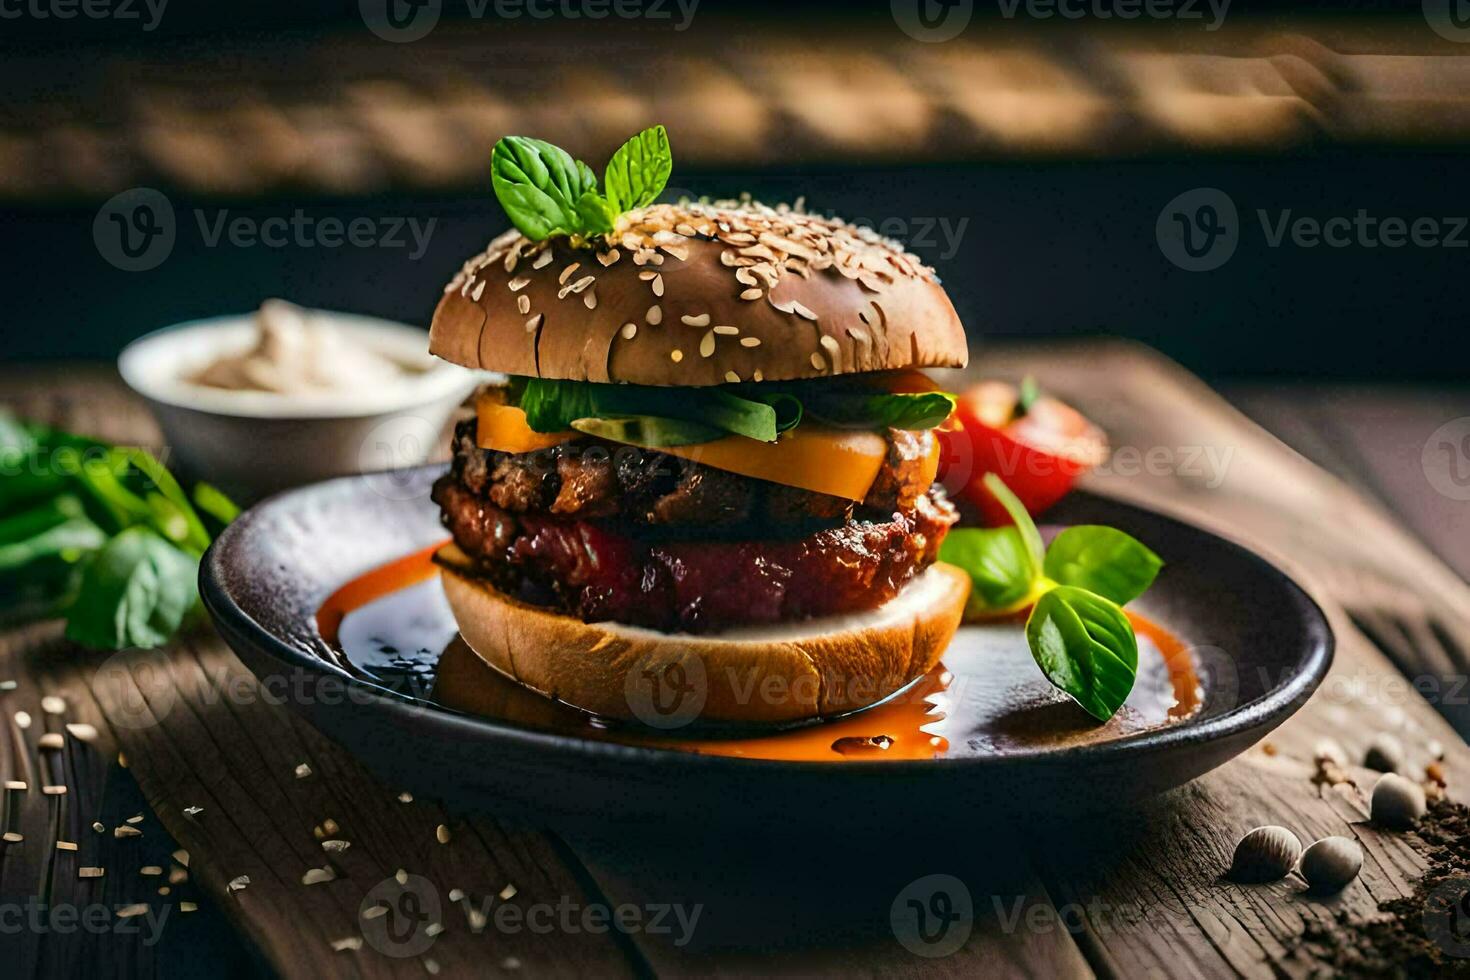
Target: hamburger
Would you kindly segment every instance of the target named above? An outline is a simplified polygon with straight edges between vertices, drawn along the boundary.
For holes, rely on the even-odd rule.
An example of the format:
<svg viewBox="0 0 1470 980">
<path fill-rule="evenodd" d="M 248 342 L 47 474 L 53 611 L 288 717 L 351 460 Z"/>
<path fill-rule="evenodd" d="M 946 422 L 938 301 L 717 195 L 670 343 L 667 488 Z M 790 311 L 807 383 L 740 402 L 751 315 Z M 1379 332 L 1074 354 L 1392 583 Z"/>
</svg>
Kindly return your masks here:
<svg viewBox="0 0 1470 980">
<path fill-rule="evenodd" d="M 432 318 L 430 350 L 450 362 L 507 376 L 476 393 L 473 413 L 454 430 L 452 466 L 432 490 L 453 541 L 438 552 L 445 592 L 466 643 L 491 667 L 531 689 L 600 716 L 650 721 L 639 685 L 671 676 L 697 681 L 698 718 L 716 722 L 789 722 L 840 714 L 879 702 L 932 669 L 958 627 L 969 589 L 968 575 L 935 559 L 957 513 L 935 480 L 940 454 L 934 431 L 955 403 L 919 370 L 967 364 L 964 330 L 935 273 L 897 243 L 837 219 L 749 201 L 651 203 L 663 185 L 620 194 L 613 158 L 604 192 L 577 176 L 586 167 L 547 144 L 522 139 L 496 145 L 496 191 L 517 227 L 496 238 L 449 282 Z M 594 193 L 608 212 L 576 228 L 576 214 L 555 227 L 523 209 L 525 185 L 563 202 Z M 642 161 L 668 146 L 661 127 L 628 141 Z M 570 187 L 558 183 L 558 165 L 570 173 Z"/>
</svg>

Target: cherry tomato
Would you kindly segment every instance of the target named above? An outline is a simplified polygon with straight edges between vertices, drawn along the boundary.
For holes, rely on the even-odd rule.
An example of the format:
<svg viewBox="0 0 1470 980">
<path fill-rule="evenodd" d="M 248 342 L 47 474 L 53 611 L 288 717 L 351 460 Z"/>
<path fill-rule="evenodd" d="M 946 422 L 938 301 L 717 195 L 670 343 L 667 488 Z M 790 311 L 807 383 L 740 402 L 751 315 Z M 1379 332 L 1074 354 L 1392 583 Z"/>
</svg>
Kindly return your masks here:
<svg viewBox="0 0 1470 980">
<path fill-rule="evenodd" d="M 985 473 L 996 472 L 1034 516 L 1061 500 L 1081 475 L 1106 460 L 1109 451 L 1104 433 L 1076 410 L 1052 397 L 1037 397 L 1023 413 L 1019 409 L 1019 394 L 1015 386 L 999 381 L 982 381 L 961 393 L 953 419 L 937 432 L 942 445 L 939 477 L 948 490 L 978 508 L 985 523 L 998 526 L 1010 522 L 999 502 L 982 486 Z"/>
</svg>

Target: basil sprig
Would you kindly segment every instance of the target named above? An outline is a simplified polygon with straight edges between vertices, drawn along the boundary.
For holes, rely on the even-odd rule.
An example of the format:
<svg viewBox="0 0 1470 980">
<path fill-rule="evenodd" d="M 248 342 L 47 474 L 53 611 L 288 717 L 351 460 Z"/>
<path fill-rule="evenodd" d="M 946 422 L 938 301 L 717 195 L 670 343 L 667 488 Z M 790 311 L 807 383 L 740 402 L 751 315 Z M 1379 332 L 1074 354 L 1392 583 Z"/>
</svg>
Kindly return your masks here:
<svg viewBox="0 0 1470 980">
<path fill-rule="evenodd" d="M 1105 526 L 1079 525 L 1062 530 L 1047 548 L 1028 512 L 1000 478 L 992 473 L 985 476 L 984 485 L 1006 509 L 1014 524 L 998 528 L 964 528 L 951 531 L 941 546 L 940 559 L 965 569 L 973 582 L 966 618 L 986 618 L 1015 612 L 1032 603 L 1025 633 L 1034 658 L 1050 682 L 1100 722 L 1109 719 L 1125 701 L 1135 682 L 1137 669 L 1137 640 L 1131 624 L 1121 607 L 1149 589 L 1163 563 L 1150 549 L 1122 531 Z"/>
<path fill-rule="evenodd" d="M 956 397 L 952 394 L 938 391 L 917 393 L 881 393 L 854 391 L 810 392 L 804 400 L 807 408 L 813 416 L 842 427 L 859 427 L 867 429 L 895 428 L 909 430 L 922 430 L 936 427 L 950 417 L 956 407 Z"/>
<path fill-rule="evenodd" d="M 497 141 L 492 153 L 492 186 L 509 219 L 527 238 L 538 241 L 560 236 L 589 237 L 611 233 L 620 214 L 653 203 L 664 188 L 671 173 L 672 161 L 667 134 L 662 125 L 643 130 L 615 151 L 603 176 L 605 192 L 599 191 L 597 176 L 589 166 L 550 142 L 512 135 Z"/>
<path fill-rule="evenodd" d="M 0 412 L 0 611 L 8 618 L 66 617 L 66 636 L 96 650 L 155 646 L 167 641 L 197 606 L 198 562 L 216 532 L 239 511 L 224 494 L 206 484 L 196 484 L 191 498 L 159 461 L 142 449 L 118 447 L 37 425 L 28 425 Z"/>
</svg>

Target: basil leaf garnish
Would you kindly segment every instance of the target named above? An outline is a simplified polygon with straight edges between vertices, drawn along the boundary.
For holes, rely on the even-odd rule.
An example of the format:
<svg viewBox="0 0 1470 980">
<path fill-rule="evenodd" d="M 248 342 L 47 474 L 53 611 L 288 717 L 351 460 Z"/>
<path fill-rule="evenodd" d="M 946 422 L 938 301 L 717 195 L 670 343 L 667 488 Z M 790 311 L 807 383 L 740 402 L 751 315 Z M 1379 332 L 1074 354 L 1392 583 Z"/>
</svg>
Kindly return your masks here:
<svg viewBox="0 0 1470 980">
<path fill-rule="evenodd" d="M 492 184 L 496 195 L 512 222 L 527 238 L 539 241 L 555 236 L 583 233 L 585 217 L 579 206 L 587 192 L 596 193 L 596 177 L 587 165 L 576 160 L 563 150 L 547 142 L 526 137 L 510 136 L 497 141 L 492 154 Z"/>
<path fill-rule="evenodd" d="M 631 416 L 620 418 L 588 418 L 573 420 L 569 427 L 584 433 L 612 441 L 652 448 L 701 444 L 717 438 L 724 434 L 721 430 L 697 422 L 649 416 Z"/>
<path fill-rule="evenodd" d="M 943 392 L 903 393 L 874 393 L 855 391 L 811 393 L 807 399 L 812 414 L 839 426 L 872 429 L 894 428 L 908 430 L 921 430 L 933 428 L 943 423 L 953 413 L 956 403 L 955 395 Z"/>
<path fill-rule="evenodd" d="M 563 431 L 580 419 L 609 419 L 637 416 L 678 419 L 701 424 L 714 433 L 713 438 L 730 432 L 766 442 L 774 442 L 780 432 L 797 424 L 801 416 L 799 403 L 778 396 L 765 400 L 741 397 L 719 388 L 676 388 L 524 378 L 513 385 L 511 398 L 518 397 L 528 425 L 537 432 Z"/>
<path fill-rule="evenodd" d="M 1163 564 L 1159 556 L 1125 532 L 1106 526 L 1080 525 L 1067 528 L 1057 535 L 1047 550 L 1044 566 L 1046 576 L 1060 584 L 1080 587 L 1123 605 L 1142 595 L 1151 585 Z"/>
<path fill-rule="evenodd" d="M 1014 606 L 1033 594 L 1036 578 L 1025 542 L 1015 527 L 994 528 L 961 528 L 953 530 L 943 539 L 938 559 L 962 568 L 970 576 L 972 587 L 968 612 L 977 615 Z"/>
<path fill-rule="evenodd" d="M 1026 625 L 1026 635 L 1036 662 L 1053 685 L 1073 698 L 1083 709 L 1100 722 L 1107 720 L 1121 707 L 1134 685 L 1137 669 L 1137 642 L 1131 623 L 1116 602 L 1072 586 L 1057 586 L 1037 600 Z"/>
<path fill-rule="evenodd" d="M 66 636 L 75 642 L 98 649 L 116 649 L 157 646 L 167 641 L 177 630 L 197 600 L 198 561 L 147 527 L 136 526 L 123 530 L 94 555 L 83 571 L 79 592 L 67 614 Z"/>
<path fill-rule="evenodd" d="M 654 202 L 663 190 L 671 174 L 672 158 L 667 133 L 662 124 L 644 130 L 624 143 L 612 156 L 604 173 L 604 184 L 607 200 L 615 214 L 643 207 Z"/>
</svg>

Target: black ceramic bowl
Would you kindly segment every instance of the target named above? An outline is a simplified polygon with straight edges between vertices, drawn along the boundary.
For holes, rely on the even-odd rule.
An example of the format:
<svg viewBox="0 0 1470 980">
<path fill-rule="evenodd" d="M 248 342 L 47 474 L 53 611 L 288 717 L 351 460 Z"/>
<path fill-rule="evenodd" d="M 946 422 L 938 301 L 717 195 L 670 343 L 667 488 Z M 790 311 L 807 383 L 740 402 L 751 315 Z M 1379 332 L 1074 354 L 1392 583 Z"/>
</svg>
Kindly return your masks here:
<svg viewBox="0 0 1470 980">
<path fill-rule="evenodd" d="M 1110 523 L 1144 540 L 1168 561 L 1155 586 L 1132 607 L 1175 630 L 1205 656 L 1202 706 L 1193 716 L 1158 729 L 1092 743 L 1023 745 L 915 761 L 788 762 L 718 756 L 593 740 L 464 714 L 396 691 L 353 668 L 318 632 L 314 612 L 343 582 L 445 537 L 427 489 L 440 470 L 428 468 L 336 480 L 278 495 L 243 513 L 207 553 L 200 576 L 203 599 L 224 638 L 258 676 L 284 686 L 290 704 L 397 788 L 520 814 L 549 823 L 673 822 L 828 827 L 837 813 L 893 828 L 967 819 L 966 814 L 1049 812 L 1119 806 L 1182 784 L 1238 755 L 1293 713 L 1320 683 L 1331 661 L 1332 635 L 1320 609 L 1279 569 L 1240 546 L 1164 516 L 1104 498 L 1078 493 L 1048 517 L 1061 523 Z"/>
</svg>

